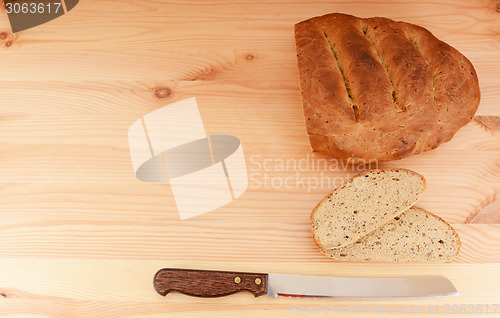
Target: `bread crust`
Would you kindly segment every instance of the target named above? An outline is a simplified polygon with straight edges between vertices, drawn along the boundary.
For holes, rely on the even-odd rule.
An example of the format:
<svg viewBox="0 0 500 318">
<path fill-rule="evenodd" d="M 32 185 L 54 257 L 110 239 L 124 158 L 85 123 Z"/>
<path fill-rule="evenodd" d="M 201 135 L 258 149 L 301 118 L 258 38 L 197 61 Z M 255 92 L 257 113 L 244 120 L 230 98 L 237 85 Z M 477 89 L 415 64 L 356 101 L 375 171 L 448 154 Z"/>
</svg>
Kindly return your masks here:
<svg viewBox="0 0 500 318">
<path fill-rule="evenodd" d="M 478 107 L 480 99 L 479 83 L 475 70 L 470 61 L 454 48 L 433 36 L 428 30 L 416 25 L 380 17 L 364 19 L 344 14 L 334 13 L 303 21 L 295 25 L 296 46 L 304 112 L 312 150 L 328 153 L 345 160 L 395 160 L 435 148 L 440 144 L 449 141 L 457 131 L 471 120 Z"/>
</svg>

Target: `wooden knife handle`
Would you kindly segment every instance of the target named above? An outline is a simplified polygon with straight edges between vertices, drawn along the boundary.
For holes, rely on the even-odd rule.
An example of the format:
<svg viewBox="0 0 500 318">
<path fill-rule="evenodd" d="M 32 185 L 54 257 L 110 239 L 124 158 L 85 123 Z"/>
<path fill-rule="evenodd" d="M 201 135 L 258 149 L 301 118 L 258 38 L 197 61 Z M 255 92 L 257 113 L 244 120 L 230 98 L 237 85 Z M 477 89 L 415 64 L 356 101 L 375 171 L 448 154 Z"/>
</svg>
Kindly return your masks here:
<svg viewBox="0 0 500 318">
<path fill-rule="evenodd" d="M 232 272 L 220 271 L 198 270 L 178 269 L 166 268 L 158 271 L 154 277 L 154 286 L 156 290 L 160 295 L 164 296 L 173 291 L 177 291 L 187 295 L 202 297 L 215 297 L 229 295 L 244 290 L 252 292 L 256 297 L 267 293 L 268 274 L 258 273 Z"/>
</svg>

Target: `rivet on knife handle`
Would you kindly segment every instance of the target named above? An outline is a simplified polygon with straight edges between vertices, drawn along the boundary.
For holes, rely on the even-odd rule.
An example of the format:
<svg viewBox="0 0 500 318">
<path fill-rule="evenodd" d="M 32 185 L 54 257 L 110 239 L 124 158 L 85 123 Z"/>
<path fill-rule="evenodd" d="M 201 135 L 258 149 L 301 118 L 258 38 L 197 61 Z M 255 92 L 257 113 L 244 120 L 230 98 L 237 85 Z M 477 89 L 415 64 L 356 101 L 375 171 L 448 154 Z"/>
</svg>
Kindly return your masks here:
<svg viewBox="0 0 500 318">
<path fill-rule="evenodd" d="M 178 269 L 166 268 L 158 271 L 154 277 L 154 286 L 156 290 L 160 295 L 164 296 L 173 290 L 188 295 L 202 297 L 215 297 L 228 295 L 245 290 L 252 292 L 256 297 L 267 293 L 268 274 L 256 273 L 216 271 Z"/>
</svg>

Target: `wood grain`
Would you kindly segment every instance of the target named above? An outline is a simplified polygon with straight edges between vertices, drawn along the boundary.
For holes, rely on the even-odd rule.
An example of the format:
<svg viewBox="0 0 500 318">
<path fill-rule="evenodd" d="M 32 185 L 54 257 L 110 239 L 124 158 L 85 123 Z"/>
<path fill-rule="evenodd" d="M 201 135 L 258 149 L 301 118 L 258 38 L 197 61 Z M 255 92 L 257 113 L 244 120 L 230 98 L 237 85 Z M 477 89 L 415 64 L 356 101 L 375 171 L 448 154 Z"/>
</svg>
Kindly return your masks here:
<svg viewBox="0 0 500 318">
<path fill-rule="evenodd" d="M 196 317 L 212 316 L 216 317 L 251 317 L 264 315 L 268 317 L 291 317 L 294 306 L 306 307 L 327 305 L 340 309 L 345 306 L 371 305 L 405 309 L 406 308 L 437 306 L 444 316 L 445 304 L 460 304 L 464 303 L 491 304 L 498 301 L 496 284 L 484 284 L 485 280 L 499 279 L 499 264 L 486 264 L 392 265 L 372 265 L 368 267 L 362 264 L 335 264 L 329 263 L 319 264 L 303 263 L 301 259 L 294 262 L 241 262 L 234 260 L 223 263 L 215 260 L 203 262 L 204 268 L 228 270 L 237 267 L 245 271 L 258 271 L 264 269 L 288 274 L 305 273 L 312 275 L 330 275 L 364 277 L 386 277 L 389 271 L 394 278 L 410 275 L 437 275 L 445 273 L 452 280 L 462 295 L 451 298 L 437 298 L 429 300 L 406 300 L 362 301 L 350 300 L 255 297 L 250 293 L 244 292 L 225 297 L 208 299 L 195 298 L 176 293 L 170 293 L 165 298 L 157 294 L 152 287 L 152 277 L 158 268 L 164 265 L 189 268 L 197 268 L 194 264 L 175 260 L 165 261 L 146 260 L 142 261 L 98 260 L 85 260 L 70 258 L 61 259 L 13 258 L 0 260 L 0 265 L 3 270 L 2 281 L 1 291 L 7 296 L 0 300 L 0 315 L 10 314 L 25 318 L 31 314 L 40 317 L 67 317 L 68 313 L 84 317 Z M 480 317 L 497 317 L 498 315 L 482 313 Z M 361 312 L 358 317 L 377 317 Z M 436 315 L 427 314 L 418 317 L 436 317 Z"/>
<path fill-rule="evenodd" d="M 498 304 L 500 272 L 500 224 L 493 222 L 499 214 L 500 172 L 500 76 L 500 36 L 498 0 L 364 1 L 209 1 L 107 1 L 83 0 L 69 13 L 49 23 L 12 35 L 5 12 L 0 7 L 0 256 L 0 315 L 27 317 L 291 317 L 294 306 L 354 306 L 358 304 L 383 305 L 390 308 L 437 305 L 443 316 L 446 304 Z M 343 166 L 328 157 L 310 152 L 301 106 L 292 26 L 300 20 L 335 11 L 366 17 L 384 16 L 421 25 L 468 56 L 479 75 L 482 97 L 477 116 L 449 142 L 432 151 L 399 161 L 385 163 L 379 167 L 405 167 L 425 175 L 429 188 L 418 205 L 446 219 L 458 230 L 463 244 L 460 255 L 453 263 L 438 265 L 336 263 L 318 253 L 310 237 L 309 212 L 330 190 L 364 167 Z M 196 95 L 207 134 L 231 134 L 241 139 L 250 179 L 249 190 L 234 202 L 197 218 L 180 221 L 169 184 L 142 183 L 134 178 L 128 150 L 127 129 L 136 119 L 167 104 Z M 156 294 L 151 283 L 156 270 L 166 267 L 291 274 L 388 277 L 432 274 L 450 277 L 462 295 L 454 298 L 376 302 L 254 297 L 249 292 L 210 300 L 195 299 L 174 292 L 164 298 Z M 499 317 L 500 309 L 495 313 L 482 313 L 480 317 Z M 361 312 L 358 317 L 376 317 L 380 315 Z M 427 312 L 420 317 L 437 317 Z"/>
</svg>

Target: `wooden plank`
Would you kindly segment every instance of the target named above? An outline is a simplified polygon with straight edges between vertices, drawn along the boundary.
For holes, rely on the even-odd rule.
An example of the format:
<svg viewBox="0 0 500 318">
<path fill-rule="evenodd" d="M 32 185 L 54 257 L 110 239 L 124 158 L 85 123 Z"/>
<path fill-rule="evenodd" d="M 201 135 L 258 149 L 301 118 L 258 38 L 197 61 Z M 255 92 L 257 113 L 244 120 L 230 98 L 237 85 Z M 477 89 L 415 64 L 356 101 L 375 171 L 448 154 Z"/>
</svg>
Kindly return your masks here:
<svg viewBox="0 0 500 318">
<path fill-rule="evenodd" d="M 45 215 L 49 213 L 35 210 L 29 213 L 21 213 L 21 218 L 2 217 L 1 238 L 3 243 L 2 250 L 3 257 L 46 257 L 81 257 L 100 258 L 111 257 L 131 259 L 172 259 L 194 262 L 216 258 L 221 261 L 236 258 L 242 261 L 252 262 L 256 257 L 271 262 L 291 262 L 295 259 L 307 260 L 311 262 L 333 262 L 318 251 L 311 238 L 308 218 L 309 210 L 296 211 L 272 210 L 255 211 L 247 209 L 238 211 L 229 217 L 225 214 L 218 217 L 214 214 L 185 222 L 178 220 L 176 211 L 172 206 L 168 211 L 146 212 L 142 215 L 128 211 L 122 212 L 119 205 L 114 204 L 112 211 L 106 211 L 106 216 L 96 217 L 94 213 L 87 216 L 86 209 L 78 210 L 74 207 L 68 208 L 72 214 L 54 211 L 57 217 L 36 217 L 36 213 Z M 453 224 L 462 239 L 462 250 L 455 262 L 466 263 L 500 263 L 500 224 Z M 149 206 L 145 206 L 145 211 L 150 211 Z"/>
<path fill-rule="evenodd" d="M 264 86 L 274 93 L 289 90 L 288 95 L 299 97 L 292 24 L 305 18 L 331 11 L 333 6 L 326 2 L 308 6 L 298 3 L 281 6 L 274 2 L 233 2 L 201 3 L 137 4 L 129 0 L 113 11 L 107 1 L 79 5 L 70 14 L 45 25 L 8 37 L 0 43 L 0 57 L 3 62 L 2 74 L 10 82 L 0 85 L 6 103 L 15 109 L 29 110 L 29 100 L 34 101 L 33 107 L 40 111 L 39 99 L 45 97 L 50 100 L 45 109 L 51 104 L 60 111 L 78 108 L 81 113 L 89 108 L 95 110 L 92 100 L 107 99 L 95 106 L 111 103 L 106 97 L 114 86 L 103 88 L 96 80 L 121 82 L 125 81 L 134 82 L 115 93 L 130 102 L 118 103 L 123 111 L 151 102 L 151 92 L 158 83 L 169 83 L 174 86 L 179 81 L 196 79 L 222 81 L 221 85 L 210 85 L 211 94 L 231 94 L 246 87 Z M 358 6 L 348 2 L 335 4 L 335 10 L 366 16 L 383 15 L 421 24 L 465 53 L 477 68 L 483 94 L 479 115 L 498 115 L 494 108 L 499 103 L 498 82 L 500 51 L 492 40 L 498 32 L 495 7 L 492 2 L 482 1 L 481 5 L 473 6 L 466 2 L 444 2 L 416 3 L 401 1 L 391 3 L 390 9 L 377 3 L 361 2 Z M 72 94 L 56 94 L 80 89 L 77 84 L 62 82 L 90 81 L 89 92 L 76 92 Z M 74 101 L 79 94 L 93 96 L 83 105 Z M 114 12 L 104 21 L 89 12 Z M 239 101 L 257 96 L 254 91 L 246 91 Z M 75 37 L 74 25 L 86 25 Z M 64 102 L 66 108 L 57 102 L 61 98 L 70 100 Z M 140 103 L 137 94 L 149 97 Z M 9 41 L 13 43 L 9 47 L 1 46 Z M 429 14 L 429 12 L 444 12 L 447 14 Z M 17 106 L 22 95 L 23 106 Z M 52 54 L 55 46 L 59 54 Z M 228 82 L 238 87 L 226 86 Z M 127 17 L 133 12 L 133 20 Z M 17 67 L 21 60 L 23 67 Z M 270 101 L 266 105 L 276 105 Z M 114 110 L 118 106 L 112 103 Z"/>
<path fill-rule="evenodd" d="M 19 258 L 0 261 L 0 267 L 5 269 L 0 289 L 7 297 L 1 300 L 0 314 L 17 314 L 23 317 L 30 315 L 41 317 L 65 317 L 69 313 L 75 316 L 110 317 L 191 317 L 247 317 L 262 316 L 264 311 L 266 317 L 290 317 L 297 306 L 310 307 L 326 305 L 338 308 L 362 305 L 375 307 L 379 306 L 390 307 L 394 310 L 419 307 L 438 306 L 438 310 L 443 316 L 448 304 L 492 304 L 498 301 L 498 284 L 484 284 L 485 281 L 495 281 L 499 279 L 499 264 L 464 265 L 460 264 L 436 265 L 375 265 L 368 267 L 358 264 L 311 264 L 298 261 L 293 264 L 267 263 L 256 262 L 251 264 L 235 261 L 222 264 L 215 262 L 198 263 L 198 266 L 205 268 L 232 270 L 236 267 L 246 271 L 265 271 L 295 274 L 305 273 L 316 275 L 348 275 L 355 271 L 357 276 L 384 277 L 389 270 L 395 277 L 409 275 L 438 275 L 444 273 L 453 280 L 462 295 L 457 297 L 413 300 L 391 300 L 373 301 L 349 300 L 254 297 L 247 292 L 221 298 L 206 299 L 194 298 L 176 293 L 170 294 L 165 298 L 156 294 L 151 286 L 153 274 L 160 268 L 168 266 L 189 266 L 193 269 L 193 264 L 168 261 L 124 261 L 110 259 L 81 261 L 77 259 L 41 259 Z M 481 317 L 497 317 L 499 314 L 486 314 L 484 307 Z M 361 308 L 356 316 L 363 317 L 374 316 L 363 313 Z M 435 314 L 419 315 L 419 317 L 435 317 Z M 470 274 L 463 275 L 464 270 Z"/>
<path fill-rule="evenodd" d="M 33 114 L 73 114 L 113 114 L 120 116 L 133 113 L 139 116 L 167 104 L 190 97 L 195 96 L 205 102 L 201 107 L 209 108 L 214 106 L 221 108 L 238 106 L 247 108 L 260 107 L 265 109 L 285 107 L 300 110 L 301 104 L 297 69 L 294 61 L 289 58 L 287 70 L 268 67 L 275 61 L 254 62 L 262 65 L 254 67 L 250 65 L 237 66 L 224 70 L 217 70 L 226 66 L 210 64 L 189 67 L 188 61 L 172 80 L 165 72 L 154 77 L 142 78 L 136 75 L 133 81 L 121 81 L 114 78 L 103 82 L 70 79 L 66 82 L 54 81 L 42 81 L 48 72 L 55 72 L 48 69 L 42 72 L 39 79 L 35 73 L 30 72 L 30 81 L 0 81 L 0 93 L 2 97 L 2 107 L 6 114 L 28 113 Z M 499 84 L 498 80 L 480 77 L 482 97 L 481 103 L 476 115 L 481 116 L 499 116 L 497 106 L 500 99 L 500 94 L 497 88 Z M 171 90 L 171 95 L 164 99 L 155 98 L 155 90 L 167 87 Z M 238 59 L 246 59 L 247 54 L 242 54 Z M 262 58 L 254 52 L 255 60 Z M 244 80 L 239 76 L 245 74 Z M 283 58 L 279 63 L 283 64 Z"/>
<path fill-rule="evenodd" d="M 146 184 L 138 181 L 136 184 L 110 183 L 99 184 L 82 182 L 78 183 L 58 183 L 38 182 L 29 184 L 21 183 L 0 186 L 2 190 L 1 220 L 6 224 L 26 219 L 33 221 L 48 221 L 84 219 L 95 220 L 109 220 L 136 221 L 160 218 L 177 220 L 177 209 L 169 186 L 165 184 Z M 249 189 L 239 200 L 206 215 L 206 220 L 218 220 L 222 219 L 247 221 L 254 220 L 269 220 L 269 222 L 278 222 L 284 218 L 296 221 L 308 221 L 308 215 L 313 208 L 331 189 L 325 187 L 312 188 L 310 193 L 306 192 L 307 186 L 287 189 Z M 448 186 L 444 184 L 430 186 L 428 191 L 418 205 L 440 216 L 451 223 L 462 224 L 473 214 L 497 201 L 498 188 L 487 186 L 480 186 L 480 181 L 468 187 Z M 346 175 L 338 176 L 338 181 L 345 180 Z M 258 183 L 254 182 L 250 186 L 257 187 Z"/>
<path fill-rule="evenodd" d="M 3 146 L 0 170 L 2 174 L 2 182 L 50 181 L 79 182 L 86 181 L 107 182 L 135 182 L 132 170 L 128 148 L 127 131 L 130 124 L 138 118 L 134 116 L 120 116 L 84 115 L 72 116 L 46 115 L 42 116 L 21 114 L 6 116 L 0 130 L 0 142 Z M 290 165 L 280 169 L 279 165 L 282 161 L 293 160 L 297 165 L 301 160 L 308 162 L 306 168 L 301 170 L 307 177 L 320 174 L 321 163 L 327 169 L 326 173 L 349 169 L 333 158 L 324 155 L 311 153 L 303 122 L 302 109 L 277 108 L 259 113 L 256 118 L 250 118 L 257 110 L 236 107 L 218 111 L 216 107 L 210 109 L 205 106 L 200 108 L 208 134 L 229 134 L 237 136 L 241 139 L 246 156 L 248 168 L 256 172 L 261 169 L 272 168 L 272 174 L 293 175 L 295 167 Z M 406 166 L 422 173 L 429 178 L 430 183 L 453 185 L 452 182 L 465 182 L 461 174 L 468 173 L 468 177 L 481 182 L 498 182 L 498 158 L 500 136 L 498 128 L 486 128 L 475 120 L 459 131 L 451 142 L 441 145 L 438 149 L 402 160 L 379 164 L 388 167 Z M 278 116 L 286 111 L 291 115 L 285 117 Z M 489 174 L 477 174 L 480 170 Z M 443 166 L 440 162 L 450 163 Z M 456 166 L 462 167 L 457 172 Z"/>
<path fill-rule="evenodd" d="M 177 45 L 182 47 L 197 48 L 215 45 L 218 48 L 256 44 L 260 47 L 282 49 L 283 39 L 290 35 L 291 26 L 295 23 L 310 17 L 331 12 L 343 12 L 361 16 L 385 16 L 396 19 L 401 19 L 428 27 L 440 37 L 455 39 L 468 46 L 482 42 L 487 43 L 494 29 L 487 32 L 489 26 L 495 26 L 496 14 L 495 3 L 485 0 L 472 3 L 465 1 L 431 1 L 424 3 L 408 1 L 392 1 L 390 6 L 370 1 L 355 1 L 337 2 L 332 6 L 331 1 L 316 1 L 314 6 L 301 2 L 289 2 L 285 5 L 280 1 L 193 1 L 161 3 L 160 2 L 138 3 L 131 0 L 121 1 L 120 7 L 111 1 L 88 2 L 79 4 L 70 14 L 54 21 L 23 33 L 13 41 L 24 40 L 20 44 L 41 47 L 55 44 L 51 41 L 66 41 L 76 44 L 95 44 L 91 49 L 96 50 L 112 46 L 124 49 L 152 46 L 156 47 Z M 82 27 L 77 37 L 74 36 L 73 27 Z M 7 29 L 6 18 L 0 25 Z M 108 19 L 101 19 L 104 12 Z M 47 41 L 38 41 L 41 36 Z"/>
</svg>

